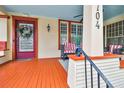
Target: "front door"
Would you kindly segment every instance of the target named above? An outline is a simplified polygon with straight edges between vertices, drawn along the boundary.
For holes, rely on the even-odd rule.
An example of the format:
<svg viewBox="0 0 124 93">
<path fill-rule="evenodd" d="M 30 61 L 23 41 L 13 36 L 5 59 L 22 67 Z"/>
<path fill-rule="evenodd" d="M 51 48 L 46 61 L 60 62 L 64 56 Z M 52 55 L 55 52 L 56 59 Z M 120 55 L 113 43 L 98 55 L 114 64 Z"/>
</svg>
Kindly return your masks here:
<svg viewBox="0 0 124 93">
<path fill-rule="evenodd" d="M 15 24 L 16 24 L 15 28 L 16 27 L 15 31 L 16 29 L 15 34 L 15 38 L 16 40 L 15 39 L 16 43 L 15 47 L 16 49 L 16 59 L 21 59 L 34 58 L 35 54 L 35 26 L 33 21 L 28 21 L 20 20 L 16 20 Z"/>
</svg>

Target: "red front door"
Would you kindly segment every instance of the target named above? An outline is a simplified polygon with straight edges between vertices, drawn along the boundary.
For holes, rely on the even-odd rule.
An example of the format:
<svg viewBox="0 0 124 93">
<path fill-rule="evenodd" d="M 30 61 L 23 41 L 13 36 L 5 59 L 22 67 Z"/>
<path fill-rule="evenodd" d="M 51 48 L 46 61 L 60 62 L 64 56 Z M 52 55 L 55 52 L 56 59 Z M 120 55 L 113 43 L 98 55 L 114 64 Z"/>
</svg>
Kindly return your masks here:
<svg viewBox="0 0 124 93">
<path fill-rule="evenodd" d="M 33 21 L 28 21 L 20 20 L 16 20 L 16 26 L 14 27 L 16 27 L 15 31 L 16 29 L 15 33 L 15 37 L 16 45 L 15 44 L 16 52 L 16 59 L 21 59 L 34 58 L 35 54 L 35 26 Z"/>
</svg>

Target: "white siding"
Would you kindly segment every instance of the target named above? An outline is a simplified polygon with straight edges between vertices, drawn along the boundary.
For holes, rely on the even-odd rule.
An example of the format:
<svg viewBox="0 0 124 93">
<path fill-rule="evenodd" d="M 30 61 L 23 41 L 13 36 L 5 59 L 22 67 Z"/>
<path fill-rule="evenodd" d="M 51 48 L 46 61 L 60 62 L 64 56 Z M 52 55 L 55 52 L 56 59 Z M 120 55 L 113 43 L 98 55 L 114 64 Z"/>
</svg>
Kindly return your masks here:
<svg viewBox="0 0 124 93">
<path fill-rule="evenodd" d="M 108 79 L 112 84 L 115 87 L 119 88 L 124 87 L 124 69 L 120 69 L 119 66 L 120 62 L 119 64 L 119 58 L 111 58 L 111 59 L 95 60 L 93 61 Z M 85 65 L 83 60 L 81 61 L 75 61 L 71 59 L 69 59 L 68 77 L 68 83 L 70 87 L 86 88 L 85 87 L 85 68 L 84 64 Z M 90 65 L 88 61 L 87 64 L 87 74 L 88 76 L 87 75 L 88 82 L 87 80 L 88 84 L 88 88 L 92 87 L 91 86 L 90 68 Z M 94 69 L 93 67 L 93 84 L 96 89 L 98 87 L 97 80 L 97 74 L 95 70 Z M 102 78 L 100 78 L 101 82 L 100 80 L 100 87 L 104 88 L 105 86 L 106 88 L 106 85 L 104 81 L 103 82 Z"/>
</svg>

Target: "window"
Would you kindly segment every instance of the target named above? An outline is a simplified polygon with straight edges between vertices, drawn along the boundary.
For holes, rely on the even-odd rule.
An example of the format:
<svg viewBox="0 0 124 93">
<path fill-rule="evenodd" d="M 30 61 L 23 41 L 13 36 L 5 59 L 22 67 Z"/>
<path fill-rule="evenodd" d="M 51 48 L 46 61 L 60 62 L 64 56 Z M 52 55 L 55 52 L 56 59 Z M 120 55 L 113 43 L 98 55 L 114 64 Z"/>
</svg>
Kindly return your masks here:
<svg viewBox="0 0 124 93">
<path fill-rule="evenodd" d="M 106 37 L 107 41 L 107 46 L 111 44 L 119 44 L 124 45 L 124 20 L 123 20 L 113 23 L 107 25 L 106 28 L 107 28 L 106 31 L 107 31 L 106 33 L 107 39 Z"/>
<path fill-rule="evenodd" d="M 109 37 L 111 37 L 111 25 L 109 25 Z"/>
<path fill-rule="evenodd" d="M 76 29 L 76 25 L 74 24 L 72 24 L 71 27 L 71 39 L 72 43 L 76 43 L 76 39 L 75 39 L 77 35 L 76 31 L 77 33 Z"/>
<path fill-rule="evenodd" d="M 107 35 L 105 36 L 109 37 L 108 25 L 107 26 Z"/>
<path fill-rule="evenodd" d="M 103 39 L 104 49 L 105 47 L 105 25 L 103 28 Z"/>
<path fill-rule="evenodd" d="M 116 34 L 115 32 L 116 35 L 114 36 L 118 36 L 118 22 L 116 22 Z"/>
<path fill-rule="evenodd" d="M 72 24 L 71 27 L 71 42 L 77 44 L 75 45 L 80 46 L 82 43 L 82 31 L 83 29 L 82 24 Z"/>
<path fill-rule="evenodd" d="M 123 19 L 122 30 L 123 36 L 124 34 L 124 21 Z"/>
<path fill-rule="evenodd" d="M 66 42 L 71 42 L 76 44 L 77 45 L 81 45 L 82 43 L 82 34 L 83 28 L 82 27 L 82 23 L 73 21 L 61 20 L 59 20 L 59 48 L 60 50 L 60 46 L 64 44 Z"/>
<path fill-rule="evenodd" d="M 122 21 L 120 21 L 119 24 L 119 36 L 123 35 L 122 34 Z"/>
<path fill-rule="evenodd" d="M 65 23 L 61 23 L 60 26 L 60 43 L 61 45 L 65 43 L 63 42 L 66 42 L 68 40 L 67 37 L 68 39 L 67 34 L 67 24 Z"/>
<path fill-rule="evenodd" d="M 114 24 L 112 24 L 111 31 L 112 35 L 111 33 L 112 38 L 114 35 Z"/>
<path fill-rule="evenodd" d="M 7 48 L 7 24 L 8 16 L 6 15 L 1 15 L 0 18 L 0 51 L 5 51 Z"/>
</svg>

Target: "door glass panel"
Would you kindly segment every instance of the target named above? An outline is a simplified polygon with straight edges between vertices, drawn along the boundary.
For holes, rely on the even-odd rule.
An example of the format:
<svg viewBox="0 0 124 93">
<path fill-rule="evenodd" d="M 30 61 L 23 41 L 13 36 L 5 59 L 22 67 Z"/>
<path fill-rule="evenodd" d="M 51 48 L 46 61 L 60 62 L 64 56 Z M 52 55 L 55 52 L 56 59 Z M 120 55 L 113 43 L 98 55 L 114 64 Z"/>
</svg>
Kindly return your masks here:
<svg viewBox="0 0 124 93">
<path fill-rule="evenodd" d="M 33 39 L 34 35 L 33 31 L 34 33 L 33 29 L 33 27 L 34 29 L 33 24 L 21 23 L 19 23 L 18 26 L 19 27 L 17 31 L 17 36 L 18 44 L 19 50 L 18 48 L 19 52 L 29 52 L 34 51 L 34 40 Z"/>
</svg>

